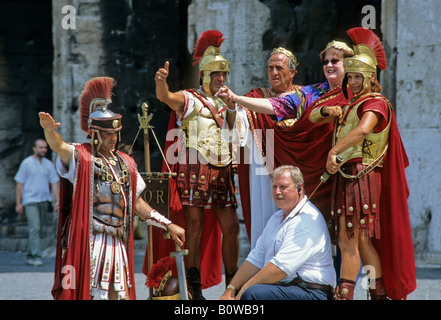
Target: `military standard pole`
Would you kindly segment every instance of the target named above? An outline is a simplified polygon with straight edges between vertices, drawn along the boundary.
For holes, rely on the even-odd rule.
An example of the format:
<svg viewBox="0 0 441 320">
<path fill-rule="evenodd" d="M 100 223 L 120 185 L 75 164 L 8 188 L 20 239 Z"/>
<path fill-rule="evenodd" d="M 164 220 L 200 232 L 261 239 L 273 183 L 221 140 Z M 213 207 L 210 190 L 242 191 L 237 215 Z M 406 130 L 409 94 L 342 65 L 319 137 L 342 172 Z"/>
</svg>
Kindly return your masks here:
<svg viewBox="0 0 441 320">
<path fill-rule="evenodd" d="M 148 125 L 152 115 L 148 119 L 148 105 L 144 102 L 142 106 L 143 117 L 139 117 L 141 127 L 144 131 L 144 150 L 145 170 L 147 173 L 151 173 L 150 158 L 149 137 L 149 133 L 148 131 L 149 127 Z M 153 264 L 153 247 L 152 240 L 153 242 L 152 235 L 152 225 L 148 224 L 147 228 L 148 240 L 148 260 L 147 258 L 148 266 L 149 273 Z M 153 289 L 151 286 L 149 289 L 149 299 L 151 299 L 153 295 Z"/>
</svg>

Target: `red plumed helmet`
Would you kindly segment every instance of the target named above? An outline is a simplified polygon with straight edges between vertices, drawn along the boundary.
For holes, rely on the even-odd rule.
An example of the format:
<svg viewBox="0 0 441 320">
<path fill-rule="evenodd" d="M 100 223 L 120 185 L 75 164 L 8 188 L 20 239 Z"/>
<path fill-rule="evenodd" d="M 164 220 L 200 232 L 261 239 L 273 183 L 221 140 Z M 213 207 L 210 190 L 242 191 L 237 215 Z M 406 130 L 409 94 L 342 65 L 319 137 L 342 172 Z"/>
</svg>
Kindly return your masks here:
<svg viewBox="0 0 441 320">
<path fill-rule="evenodd" d="M 173 271 L 176 267 L 176 263 L 174 258 L 169 257 L 165 257 L 160 259 L 157 263 L 152 266 L 150 271 L 147 276 L 146 286 L 151 287 L 158 289 L 164 276 L 171 270 Z"/>
<path fill-rule="evenodd" d="M 90 80 L 86 83 L 83 91 L 80 97 L 80 117 L 81 129 L 86 132 L 88 132 L 89 126 L 89 118 L 92 113 L 98 109 L 106 110 L 108 105 L 111 101 L 112 91 L 116 84 L 115 80 L 110 77 L 97 77 Z"/>
<path fill-rule="evenodd" d="M 220 48 L 221 45 L 225 39 L 223 37 L 223 33 L 217 30 L 208 30 L 204 32 L 203 32 L 199 39 L 198 40 L 195 46 L 195 51 L 193 57 L 193 64 L 195 64 L 201 61 L 204 55 L 204 54 L 208 47 L 212 46 L 216 48 Z"/>
<path fill-rule="evenodd" d="M 371 30 L 360 27 L 356 27 L 348 30 L 347 33 L 350 37 L 356 46 L 364 45 L 370 48 L 374 55 L 376 60 L 376 65 L 382 70 L 386 70 L 387 66 L 386 60 L 386 56 L 381 42 L 377 35 Z"/>
<path fill-rule="evenodd" d="M 347 30 L 347 33 L 354 43 L 353 49 L 354 51 L 354 55 L 350 57 L 345 57 L 344 62 L 345 76 L 342 82 L 342 91 L 344 96 L 348 98 L 347 80 L 348 82 L 347 73 L 360 73 L 364 76 L 363 84 L 363 88 L 368 88 L 370 84 L 370 79 L 373 74 L 377 78 L 377 67 L 382 70 L 386 70 L 386 58 L 382 43 L 378 37 L 374 34 L 372 30 L 359 27 Z"/>
<path fill-rule="evenodd" d="M 193 64 L 199 63 L 199 69 L 203 74 L 202 84 L 205 92 L 209 94 L 213 94 L 210 89 L 210 84 L 211 80 L 210 76 L 212 72 L 225 72 L 229 73 L 230 69 L 230 62 L 220 54 L 220 47 L 224 40 L 223 35 L 220 31 L 214 30 L 209 30 L 202 33 L 195 46 L 195 51 L 193 57 Z"/>
</svg>

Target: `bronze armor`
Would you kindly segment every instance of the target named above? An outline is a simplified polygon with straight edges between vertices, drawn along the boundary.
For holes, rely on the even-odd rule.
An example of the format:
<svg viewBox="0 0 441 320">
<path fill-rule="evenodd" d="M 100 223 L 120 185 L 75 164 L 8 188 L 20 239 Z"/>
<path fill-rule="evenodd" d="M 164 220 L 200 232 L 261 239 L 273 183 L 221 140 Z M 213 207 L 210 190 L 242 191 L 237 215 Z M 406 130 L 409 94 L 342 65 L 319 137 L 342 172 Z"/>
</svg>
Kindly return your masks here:
<svg viewBox="0 0 441 320">
<path fill-rule="evenodd" d="M 375 166 L 382 167 L 382 159 L 388 146 L 388 142 L 391 118 L 389 117 L 388 123 L 385 129 L 379 133 L 373 132 L 369 133 L 365 139 L 356 145 L 349 148 L 340 154 L 343 156 L 345 162 L 351 159 L 358 158 L 362 158 L 362 163 L 365 165 L 375 164 Z M 340 141 L 359 124 L 360 120 L 358 117 L 357 110 L 365 101 L 365 99 L 355 105 L 349 112 L 346 118 L 343 126 L 336 126 L 334 133 L 334 145 Z M 350 105 L 343 106 L 343 114 L 345 114 Z M 380 96 L 372 93 L 369 94 L 374 98 L 381 98 Z"/>
<path fill-rule="evenodd" d="M 221 129 L 215 121 L 211 112 L 197 97 L 194 97 L 195 106 L 192 114 L 181 120 L 181 125 L 179 128 L 186 133 L 186 147 L 196 149 L 205 160 L 212 165 L 219 167 L 223 167 L 229 165 L 232 161 L 229 143 L 223 140 L 221 136 Z M 220 98 L 214 98 L 201 91 L 197 91 L 206 99 L 219 111 L 226 106 Z M 221 114 L 222 119 L 224 116 L 226 111 L 224 110 Z"/>
<path fill-rule="evenodd" d="M 126 223 L 125 208 L 127 204 L 123 194 L 127 195 L 130 191 L 128 187 L 128 169 L 122 161 L 114 160 L 107 161 L 100 157 L 95 158 L 94 175 L 93 218 L 93 233 L 105 233 L 123 238 Z M 113 172 L 109 166 L 113 167 Z"/>
</svg>

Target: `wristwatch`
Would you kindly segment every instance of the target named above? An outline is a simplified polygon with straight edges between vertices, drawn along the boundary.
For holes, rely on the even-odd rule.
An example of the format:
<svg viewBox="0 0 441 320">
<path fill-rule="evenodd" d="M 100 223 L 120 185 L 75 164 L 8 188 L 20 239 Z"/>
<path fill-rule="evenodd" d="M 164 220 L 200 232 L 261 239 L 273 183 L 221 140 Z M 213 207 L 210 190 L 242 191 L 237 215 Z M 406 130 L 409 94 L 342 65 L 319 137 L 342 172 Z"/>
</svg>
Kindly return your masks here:
<svg viewBox="0 0 441 320">
<path fill-rule="evenodd" d="M 228 289 L 232 289 L 236 294 L 237 292 L 236 286 L 235 288 L 232 284 L 230 284 L 225 288 Z"/>
</svg>

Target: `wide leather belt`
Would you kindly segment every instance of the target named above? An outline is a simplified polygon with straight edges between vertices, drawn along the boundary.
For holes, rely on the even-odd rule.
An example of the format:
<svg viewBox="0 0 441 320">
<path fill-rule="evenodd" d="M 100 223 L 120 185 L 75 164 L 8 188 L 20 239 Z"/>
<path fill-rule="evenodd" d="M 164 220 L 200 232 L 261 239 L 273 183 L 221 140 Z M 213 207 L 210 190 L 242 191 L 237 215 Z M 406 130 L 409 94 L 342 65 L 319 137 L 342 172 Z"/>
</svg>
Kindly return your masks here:
<svg viewBox="0 0 441 320">
<path fill-rule="evenodd" d="M 97 220 L 94 216 L 92 229 L 94 234 L 103 233 L 123 239 L 124 237 L 124 229 L 123 225 L 117 226 L 106 225 L 106 224 L 102 222 Z"/>
<path fill-rule="evenodd" d="M 305 281 L 300 277 L 295 277 L 290 283 L 291 285 L 295 285 L 301 287 L 309 289 L 318 289 L 333 293 L 334 292 L 334 288 L 330 285 L 328 285 L 313 283 Z"/>
<path fill-rule="evenodd" d="M 328 285 L 313 283 L 307 282 L 305 281 L 306 284 L 308 288 L 313 289 L 320 289 L 326 291 L 328 291 L 332 293 L 334 292 L 334 288 L 330 285 Z"/>
</svg>

